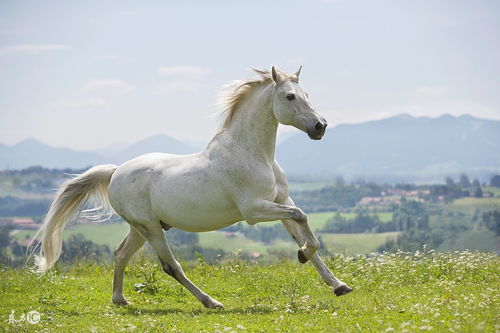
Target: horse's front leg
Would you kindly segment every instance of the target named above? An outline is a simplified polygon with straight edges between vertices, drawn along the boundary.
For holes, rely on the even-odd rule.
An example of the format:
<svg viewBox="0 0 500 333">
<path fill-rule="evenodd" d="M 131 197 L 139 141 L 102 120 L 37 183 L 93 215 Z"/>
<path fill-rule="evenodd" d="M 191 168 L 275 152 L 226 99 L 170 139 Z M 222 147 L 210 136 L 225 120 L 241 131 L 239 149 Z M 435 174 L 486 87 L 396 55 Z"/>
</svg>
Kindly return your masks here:
<svg viewBox="0 0 500 333">
<path fill-rule="evenodd" d="M 311 230 L 307 221 L 307 217 L 302 210 L 294 205 L 290 198 L 285 204 L 281 204 L 265 200 L 259 200 L 243 208 L 242 213 L 247 222 L 252 225 L 259 222 L 282 220 L 292 220 L 300 227 L 304 236 L 304 240 L 298 253 L 299 262 L 304 263 L 311 259 L 319 247 L 320 243 Z"/>
<path fill-rule="evenodd" d="M 352 289 L 345 283 L 337 278 L 330 270 L 322 260 L 316 252 L 311 259 L 311 261 L 325 283 L 333 287 L 335 295 L 339 296 L 344 295 L 352 291 Z M 285 219 L 281 221 L 285 227 L 290 234 L 300 247 L 305 241 L 305 237 L 299 225 L 294 221 Z"/>
</svg>

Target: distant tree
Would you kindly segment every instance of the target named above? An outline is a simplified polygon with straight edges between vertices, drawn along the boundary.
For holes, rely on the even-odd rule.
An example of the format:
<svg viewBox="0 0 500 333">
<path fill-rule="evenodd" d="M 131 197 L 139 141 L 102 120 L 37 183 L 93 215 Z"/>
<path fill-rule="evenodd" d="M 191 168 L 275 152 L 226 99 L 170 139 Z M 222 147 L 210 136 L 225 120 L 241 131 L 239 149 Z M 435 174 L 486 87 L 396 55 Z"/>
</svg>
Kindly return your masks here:
<svg viewBox="0 0 500 333">
<path fill-rule="evenodd" d="M 319 231 L 327 233 L 332 233 L 339 232 L 339 230 L 345 228 L 348 223 L 348 222 L 338 211 L 336 214 L 326 221 L 325 226 L 324 224 L 323 228 Z"/>
<path fill-rule="evenodd" d="M 284 240 L 291 241 L 292 239 L 290 235 L 281 223 L 276 223 L 270 226 L 244 226 L 240 231 L 248 238 L 253 240 L 262 242 L 266 244 L 270 244 L 278 239 Z"/>
<path fill-rule="evenodd" d="M 446 202 L 450 202 L 455 199 L 460 198 L 466 195 L 459 184 L 455 183 L 451 177 L 446 177 L 446 185 L 434 185 L 430 187 L 430 196 L 433 201 L 436 201 L 438 197 L 443 196 Z"/>
<path fill-rule="evenodd" d="M 12 254 L 19 257 L 25 255 L 26 253 L 27 247 L 20 244 L 16 239 L 13 244 L 11 246 L 12 250 Z"/>
<path fill-rule="evenodd" d="M 495 176 L 491 178 L 490 182 L 490 186 L 495 187 L 500 187 L 500 175 L 495 175 Z"/>
<path fill-rule="evenodd" d="M 178 229 L 172 228 L 166 232 L 166 236 L 168 241 L 171 245 L 175 247 L 186 246 L 190 246 L 197 245 L 199 241 L 199 235 L 196 233 L 190 232 L 186 232 Z"/>
<path fill-rule="evenodd" d="M 0 197 L 0 216 L 40 216 L 45 215 L 47 211 L 50 204 L 50 200 L 44 199 L 23 199 L 15 197 L 10 196 Z"/>
<path fill-rule="evenodd" d="M 448 187 L 452 187 L 456 185 L 455 184 L 454 180 L 450 177 L 448 177 L 450 176 L 446 177 L 445 182 Z"/>
<path fill-rule="evenodd" d="M 497 237 L 498 236 L 500 235 L 500 210 L 492 210 L 494 211 L 484 212 L 482 215 L 482 220 L 485 227 L 492 231 L 496 233 Z"/>
<path fill-rule="evenodd" d="M 400 205 L 398 209 L 393 214 L 392 221 L 398 230 L 403 231 L 408 231 L 414 228 L 421 230 L 427 230 L 429 227 L 429 216 L 425 209 L 424 205 L 422 203 L 415 201 L 402 200 Z"/>
<path fill-rule="evenodd" d="M 465 188 L 469 188 L 471 187 L 471 183 L 469 179 L 466 174 L 461 174 L 460 177 L 459 183 L 461 187 Z"/>
<path fill-rule="evenodd" d="M 381 222 L 377 215 L 370 215 L 363 212 L 359 212 L 353 219 L 346 219 L 339 213 L 336 214 L 326 222 L 324 226 L 320 231 L 327 233 L 354 233 L 371 232 L 375 231 L 379 232 L 388 231 L 394 231 L 394 224 L 385 225 L 386 223 Z"/>
<path fill-rule="evenodd" d="M 476 187 L 481 187 L 481 185 L 478 179 L 474 179 L 472 183 L 472 187 L 478 188 Z"/>
<path fill-rule="evenodd" d="M 9 246 L 10 240 L 10 234 L 11 228 L 7 226 L 0 226 L 0 251 L 8 246 Z"/>
<path fill-rule="evenodd" d="M 111 257 L 111 252 L 108 246 L 104 245 L 100 245 L 86 239 L 84 235 L 79 233 L 77 234 L 71 235 L 67 241 L 63 242 L 62 252 L 61 256 L 61 260 L 67 262 L 72 262 L 83 259 L 99 260 L 106 259 Z"/>
<path fill-rule="evenodd" d="M 10 242 L 10 228 L 6 226 L 0 226 L 0 263 L 7 263 L 11 260 L 7 254 L 6 248 L 9 246 Z"/>
<path fill-rule="evenodd" d="M 474 195 L 477 198 L 481 198 L 483 197 L 483 193 L 481 188 L 480 186 L 476 188 Z"/>
</svg>

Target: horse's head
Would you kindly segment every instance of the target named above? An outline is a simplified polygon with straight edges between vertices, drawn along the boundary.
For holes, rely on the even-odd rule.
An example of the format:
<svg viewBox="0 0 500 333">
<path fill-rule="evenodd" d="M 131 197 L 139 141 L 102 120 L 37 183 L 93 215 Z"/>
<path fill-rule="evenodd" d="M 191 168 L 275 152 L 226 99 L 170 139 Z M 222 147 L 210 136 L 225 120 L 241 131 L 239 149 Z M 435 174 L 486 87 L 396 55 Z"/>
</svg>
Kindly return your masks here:
<svg viewBox="0 0 500 333">
<path fill-rule="evenodd" d="M 311 139 L 320 140 L 324 134 L 328 124 L 326 120 L 314 110 L 308 99 L 308 95 L 302 89 L 299 85 L 299 76 L 301 68 L 296 72 L 292 76 L 278 70 L 273 66 L 271 71 L 273 80 L 275 83 L 275 92 L 273 100 L 273 111 L 274 115 L 279 122 L 286 125 L 291 125 L 307 133 Z"/>
</svg>

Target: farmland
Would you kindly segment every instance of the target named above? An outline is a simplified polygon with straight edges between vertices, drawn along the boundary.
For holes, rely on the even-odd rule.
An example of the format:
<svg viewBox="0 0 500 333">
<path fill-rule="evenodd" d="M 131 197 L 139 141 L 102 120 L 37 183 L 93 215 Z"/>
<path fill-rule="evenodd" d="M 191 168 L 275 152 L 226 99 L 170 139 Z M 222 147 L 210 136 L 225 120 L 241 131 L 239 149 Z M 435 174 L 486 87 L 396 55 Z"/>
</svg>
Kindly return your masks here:
<svg viewBox="0 0 500 333">
<path fill-rule="evenodd" d="M 249 239 L 241 234 L 237 234 L 233 237 L 227 237 L 226 232 L 216 231 L 211 232 L 199 233 L 199 245 L 203 247 L 208 247 L 216 249 L 221 249 L 229 253 L 241 250 L 243 251 L 264 253 L 269 249 L 275 249 L 291 251 L 295 251 L 297 247 L 295 243 L 290 240 L 286 241 L 277 240 L 271 244 L 267 244 Z M 394 237 L 397 233 L 386 233 L 326 234 L 318 233 L 322 238 L 325 247 L 332 252 L 351 255 L 368 253 L 375 250 L 379 246 L 383 244 L 388 237 Z M 116 247 L 128 232 L 128 226 L 125 222 L 111 223 L 105 223 L 82 224 L 69 226 L 64 232 L 63 237 L 66 241 L 72 235 L 81 233 L 87 239 L 99 244 L 107 245 L 112 249 Z M 309 213 L 309 221 L 313 230 L 318 230 L 322 228 L 327 220 L 333 216 L 334 212 Z M 21 240 L 34 235 L 36 231 L 30 230 L 22 230 L 15 233 L 16 239 Z M 388 213 L 379 213 L 380 220 L 390 220 L 392 214 Z M 352 213 L 341 214 L 347 218 L 351 218 L 355 215 Z M 268 223 L 263 223 L 256 226 L 257 228 L 269 225 Z"/>
</svg>

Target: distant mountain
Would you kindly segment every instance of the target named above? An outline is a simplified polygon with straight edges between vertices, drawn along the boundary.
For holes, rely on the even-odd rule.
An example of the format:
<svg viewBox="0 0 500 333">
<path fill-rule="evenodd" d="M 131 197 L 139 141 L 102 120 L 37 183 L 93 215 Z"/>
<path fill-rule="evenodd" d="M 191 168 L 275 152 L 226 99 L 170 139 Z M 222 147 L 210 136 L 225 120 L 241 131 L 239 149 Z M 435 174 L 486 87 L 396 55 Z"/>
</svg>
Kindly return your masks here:
<svg viewBox="0 0 500 333">
<path fill-rule="evenodd" d="M 276 158 L 290 177 L 324 179 L 340 176 L 350 179 L 361 179 L 383 181 L 428 181 L 443 180 L 445 176 L 455 176 L 465 171 L 469 176 L 485 179 L 495 173 L 500 173 L 500 121 L 486 120 L 467 116 L 455 117 L 447 115 L 438 118 L 414 117 L 407 115 L 401 115 L 395 117 L 357 124 L 342 124 L 329 129 L 321 141 L 311 141 L 303 132 L 293 133 L 277 145 Z M 12 146 L 0 145 L 0 169 L 10 168 L 15 169 L 38 165 L 53 168 L 81 168 L 92 165 L 106 163 L 120 163 L 145 153 L 156 152 L 164 152 L 176 154 L 188 154 L 201 150 L 165 135 L 157 135 L 145 139 L 131 145 L 117 145 L 94 152 L 75 151 L 67 148 L 55 148 L 32 139 L 28 139 Z"/>
<path fill-rule="evenodd" d="M 112 155 L 110 159 L 115 163 L 122 163 L 128 160 L 143 154 L 155 152 L 163 152 L 173 154 L 188 154 L 198 152 L 199 150 L 171 137 L 162 134 L 146 138 L 125 148 L 114 155 Z"/>
<path fill-rule="evenodd" d="M 80 168 L 92 165 L 104 163 L 104 159 L 99 154 L 92 152 L 85 152 L 77 151 L 66 148 L 55 148 L 49 145 L 44 144 L 34 139 L 30 138 L 20 142 L 12 146 L 1 145 L 0 150 L 0 169 L 16 169 L 25 168 L 31 166 L 38 165 L 50 168 Z"/>
<path fill-rule="evenodd" d="M 325 177 L 341 175 L 350 179 L 403 180 L 441 180 L 446 176 L 464 172 L 476 176 L 487 176 L 500 171 L 500 121 L 487 120 L 466 116 L 457 117 L 446 115 L 436 118 L 421 117 L 416 118 L 406 114 L 395 117 L 357 124 L 339 125 L 329 130 L 321 141 L 310 141 L 304 133 L 297 134 L 277 146 L 277 159 L 287 174 L 296 176 Z"/>
<path fill-rule="evenodd" d="M 0 169 L 19 169 L 37 165 L 50 168 L 82 168 L 93 165 L 107 163 L 114 163 L 119 164 L 125 161 L 143 154 L 153 152 L 164 152 L 176 154 L 190 154 L 198 150 L 166 135 L 157 135 L 145 139 L 131 145 L 123 146 L 115 146 L 108 149 L 104 149 L 97 151 L 77 151 L 67 148 L 56 148 L 33 139 L 27 139 L 12 146 L 8 146 L 0 144 Z"/>
</svg>

